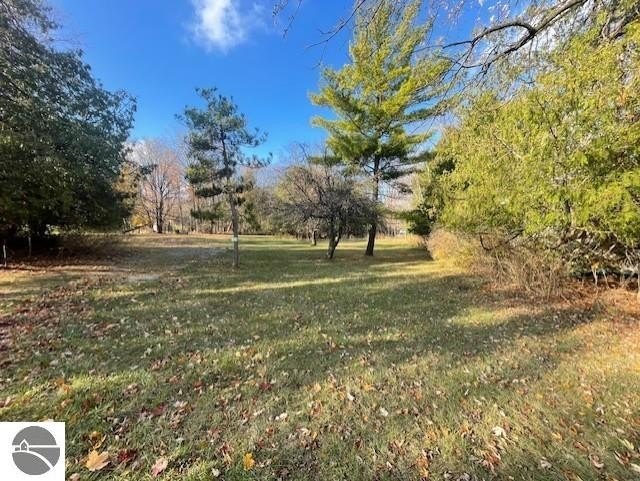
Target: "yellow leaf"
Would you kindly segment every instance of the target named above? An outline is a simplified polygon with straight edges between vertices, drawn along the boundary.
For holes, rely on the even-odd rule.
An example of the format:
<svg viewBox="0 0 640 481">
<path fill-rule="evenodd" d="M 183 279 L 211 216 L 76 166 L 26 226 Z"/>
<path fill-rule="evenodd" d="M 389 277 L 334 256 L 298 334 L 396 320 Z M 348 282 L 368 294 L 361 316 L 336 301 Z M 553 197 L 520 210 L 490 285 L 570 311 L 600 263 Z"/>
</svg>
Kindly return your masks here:
<svg viewBox="0 0 640 481">
<path fill-rule="evenodd" d="M 252 453 L 246 453 L 243 457 L 243 461 L 244 471 L 248 471 L 252 470 L 255 466 L 255 461 L 253 457 Z"/>
<path fill-rule="evenodd" d="M 85 466 L 92 472 L 101 470 L 108 465 L 110 461 L 108 452 L 106 451 L 99 453 L 95 450 L 92 450 L 89 454 L 85 463 Z"/>
</svg>

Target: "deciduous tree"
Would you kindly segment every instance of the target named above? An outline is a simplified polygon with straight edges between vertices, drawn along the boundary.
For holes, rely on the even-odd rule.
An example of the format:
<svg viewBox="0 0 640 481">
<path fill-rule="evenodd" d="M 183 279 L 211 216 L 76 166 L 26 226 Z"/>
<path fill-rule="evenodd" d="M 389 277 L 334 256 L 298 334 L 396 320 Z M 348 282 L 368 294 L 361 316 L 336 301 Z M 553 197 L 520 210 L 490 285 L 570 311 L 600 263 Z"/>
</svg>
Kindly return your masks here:
<svg viewBox="0 0 640 481">
<path fill-rule="evenodd" d="M 375 203 L 363 192 L 362 187 L 345 169 L 331 163 L 324 163 L 316 161 L 289 167 L 285 172 L 278 187 L 279 209 L 281 216 L 293 225 L 311 224 L 328 238 L 327 258 L 331 260 L 340 241 L 345 235 L 361 235 L 366 229 L 367 224 L 373 219 L 377 219 L 377 211 Z"/>
<path fill-rule="evenodd" d="M 124 92 L 108 92 L 95 80 L 79 51 L 57 50 L 51 38 L 58 27 L 41 1 L 34 0 L 0 0 L 0 127 L 0 225 L 3 231 L 10 233 L 25 227 L 36 234 L 44 234 L 51 226 L 66 227 L 103 226 L 121 221 L 125 215 L 122 199 L 116 187 L 125 157 L 125 143 L 132 125 L 135 106 L 133 99 Z"/>
<path fill-rule="evenodd" d="M 157 140 L 145 140 L 135 145 L 132 150 L 132 159 L 138 167 L 140 172 L 138 205 L 143 214 L 148 219 L 149 226 L 153 226 L 156 232 L 163 233 L 169 217 L 174 209 L 180 205 L 182 173 L 178 153 L 164 142 Z"/>
</svg>

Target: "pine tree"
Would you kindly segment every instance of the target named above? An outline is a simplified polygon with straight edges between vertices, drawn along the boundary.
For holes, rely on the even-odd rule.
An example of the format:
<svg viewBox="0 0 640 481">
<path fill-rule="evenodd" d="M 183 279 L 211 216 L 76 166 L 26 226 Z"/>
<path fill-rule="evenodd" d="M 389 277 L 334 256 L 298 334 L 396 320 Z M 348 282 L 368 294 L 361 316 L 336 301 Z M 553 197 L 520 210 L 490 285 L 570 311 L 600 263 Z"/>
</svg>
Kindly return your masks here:
<svg viewBox="0 0 640 481">
<path fill-rule="evenodd" d="M 425 160 L 424 145 L 432 134 L 421 127 L 437 115 L 442 105 L 437 101 L 447 89 L 447 74 L 451 63 L 433 51 L 423 51 L 421 47 L 431 28 L 430 23 L 419 23 L 421 1 L 414 1 L 405 7 L 392 0 L 380 0 L 367 7 L 358 10 L 353 41 L 350 46 L 350 62 L 338 71 L 328 68 L 323 71 L 324 84 L 319 93 L 312 95 L 313 104 L 332 108 L 337 118 L 333 119 L 318 117 L 313 119 L 314 124 L 328 130 L 328 145 L 347 167 L 370 178 L 372 182 L 371 191 L 374 201 L 379 202 L 383 183 L 405 191 L 409 189 L 402 179 L 414 171 L 417 164 Z M 372 218 L 368 234 L 367 255 L 373 255 L 378 222 Z"/>
<path fill-rule="evenodd" d="M 230 210 L 233 235 L 233 267 L 239 267 L 239 215 L 238 208 L 242 200 L 242 193 L 252 185 L 238 174 L 238 166 L 258 167 L 267 164 L 271 159 L 245 155 L 244 149 L 259 147 L 266 139 L 266 135 L 258 130 L 249 132 L 246 119 L 232 99 L 218 94 L 216 89 L 197 89 L 198 93 L 206 103 L 205 109 L 187 108 L 183 117 L 189 129 L 187 140 L 189 155 L 194 163 L 188 174 L 196 184 L 202 184 L 198 193 L 203 197 L 222 195 L 227 201 Z"/>
</svg>

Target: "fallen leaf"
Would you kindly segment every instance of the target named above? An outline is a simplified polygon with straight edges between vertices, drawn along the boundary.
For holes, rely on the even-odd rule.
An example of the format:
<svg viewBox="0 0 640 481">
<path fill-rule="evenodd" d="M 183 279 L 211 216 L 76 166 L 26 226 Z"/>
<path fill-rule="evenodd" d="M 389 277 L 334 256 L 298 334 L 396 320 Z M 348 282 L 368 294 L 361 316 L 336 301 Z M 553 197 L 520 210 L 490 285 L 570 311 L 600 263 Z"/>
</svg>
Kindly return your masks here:
<svg viewBox="0 0 640 481">
<path fill-rule="evenodd" d="M 159 404 L 151 410 L 151 414 L 156 417 L 160 416 L 166 412 L 167 408 L 168 407 L 164 404 Z"/>
<path fill-rule="evenodd" d="M 495 426 L 492 430 L 492 434 L 497 437 L 506 437 L 506 432 L 503 428 L 499 426 Z"/>
<path fill-rule="evenodd" d="M 245 471 L 249 471 L 253 469 L 254 468 L 256 463 L 253 457 L 252 453 L 246 453 L 243 457 L 243 466 Z"/>
<path fill-rule="evenodd" d="M 218 478 L 219 477 L 221 473 L 219 469 L 213 468 L 212 473 L 212 474 L 214 478 Z"/>
<path fill-rule="evenodd" d="M 264 392 L 266 392 L 271 390 L 273 386 L 271 383 L 264 381 L 259 384 L 259 389 Z"/>
<path fill-rule="evenodd" d="M 540 458 L 539 464 L 542 470 L 543 469 L 550 469 L 552 466 L 552 464 L 548 461 L 546 459 L 542 458 L 541 460 Z"/>
<path fill-rule="evenodd" d="M 389 414 L 389 413 L 385 408 L 381 407 L 380 407 L 379 411 L 380 413 L 383 417 L 387 417 Z"/>
<path fill-rule="evenodd" d="M 419 457 L 416 463 L 418 470 L 420 478 L 425 480 L 429 479 L 430 474 L 429 472 L 429 468 L 430 462 L 428 458 L 423 456 L 422 456 L 420 457 Z"/>
<path fill-rule="evenodd" d="M 134 460 L 137 456 L 137 450 L 133 449 L 121 449 L 118 453 L 117 458 L 118 464 L 127 464 Z"/>
<path fill-rule="evenodd" d="M 99 453 L 95 450 L 94 450 L 89 453 L 85 465 L 89 470 L 93 472 L 101 470 L 108 465 L 110 461 L 108 452 L 106 451 Z"/>
<path fill-rule="evenodd" d="M 74 473 L 69 477 L 69 481 L 79 481 L 80 479 L 80 474 L 78 473 Z"/>
<path fill-rule="evenodd" d="M 167 467 L 168 466 L 168 462 L 166 458 L 162 457 L 157 459 L 152 468 L 151 472 L 152 476 L 156 477 L 160 475 Z"/>
<path fill-rule="evenodd" d="M 580 450 L 581 451 L 586 452 L 588 451 L 587 447 L 584 446 L 581 442 L 577 441 L 574 443 L 574 447 Z"/>
<path fill-rule="evenodd" d="M 599 457 L 595 455 L 590 455 L 589 458 L 593 466 L 597 469 L 601 469 L 604 467 L 604 463 L 600 461 Z"/>
</svg>

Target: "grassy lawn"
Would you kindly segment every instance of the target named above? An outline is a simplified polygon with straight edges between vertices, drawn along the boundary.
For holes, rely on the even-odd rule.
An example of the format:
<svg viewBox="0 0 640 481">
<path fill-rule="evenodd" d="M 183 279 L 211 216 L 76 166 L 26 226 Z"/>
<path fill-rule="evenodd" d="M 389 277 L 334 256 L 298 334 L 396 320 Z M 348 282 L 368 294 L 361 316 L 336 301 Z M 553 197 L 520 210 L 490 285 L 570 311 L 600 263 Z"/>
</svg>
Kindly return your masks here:
<svg viewBox="0 0 640 481">
<path fill-rule="evenodd" d="M 339 247 L 334 263 L 323 260 L 324 246 L 312 247 L 296 241 L 253 237 L 241 238 L 241 270 L 231 271 L 228 238 L 197 236 L 133 236 L 124 243 L 126 255 L 108 263 L 0 273 L 0 421 L 56 419 L 67 423 L 67 473 L 75 479 L 152 479 L 152 465 L 164 457 L 168 466 L 157 477 L 168 480 L 257 479 L 377 480 L 422 479 L 625 480 L 640 479 L 640 331 L 634 315 L 616 304 L 593 300 L 577 302 L 531 302 L 506 293 L 493 293 L 464 271 L 443 261 L 428 261 L 422 251 L 395 241 L 381 241 L 375 259 L 364 258 L 362 242 L 348 242 Z M 109 465 L 93 473 L 84 466 L 90 451 L 108 452 Z"/>
</svg>

